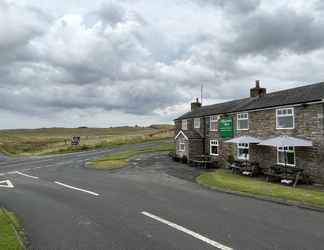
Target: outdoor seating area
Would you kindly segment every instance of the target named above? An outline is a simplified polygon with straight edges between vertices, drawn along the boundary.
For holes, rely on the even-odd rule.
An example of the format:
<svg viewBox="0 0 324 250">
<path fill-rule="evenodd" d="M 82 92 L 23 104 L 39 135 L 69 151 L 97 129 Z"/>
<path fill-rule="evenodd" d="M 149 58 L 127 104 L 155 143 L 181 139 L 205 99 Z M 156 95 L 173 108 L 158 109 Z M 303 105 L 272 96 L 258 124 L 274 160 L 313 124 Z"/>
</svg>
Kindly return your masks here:
<svg viewBox="0 0 324 250">
<path fill-rule="evenodd" d="M 233 159 L 227 167 L 232 173 L 252 177 L 264 177 L 267 182 L 273 181 L 274 182 L 279 182 L 286 185 L 290 185 L 294 187 L 300 183 L 307 184 L 311 184 L 310 177 L 305 172 L 303 167 L 298 165 L 301 163 L 296 163 L 294 154 L 293 157 L 289 151 L 291 147 L 311 147 L 313 142 L 297 138 L 286 136 L 279 136 L 264 140 L 250 136 L 239 136 L 226 141 L 225 143 L 235 144 L 237 149 L 237 155 L 236 160 Z M 191 166 L 203 169 L 216 168 L 225 164 L 216 156 L 208 154 L 196 155 L 191 156 L 189 159 L 184 155 L 180 157 L 174 152 L 169 154 L 173 160 L 187 163 Z M 264 165 L 262 159 L 262 155 L 256 155 L 259 154 L 257 150 L 252 150 L 259 146 L 279 148 L 282 149 L 280 150 L 272 166 Z M 258 159 L 261 161 L 250 160 L 251 154 L 253 155 L 252 159 Z M 256 145 L 250 148 L 251 143 L 252 144 Z"/>
<path fill-rule="evenodd" d="M 242 161 L 234 161 L 228 168 L 233 172 L 231 173 L 240 174 L 253 177 L 261 174 L 265 176 L 267 182 L 272 181 L 278 181 L 283 184 L 290 185 L 294 187 L 300 182 L 307 184 L 312 183 L 308 175 L 304 173 L 304 169 L 295 165 L 289 165 L 287 161 L 288 161 L 288 150 L 285 150 L 291 147 L 308 147 L 312 146 L 312 142 L 296 138 L 285 136 L 281 136 L 262 141 L 256 138 L 248 136 L 242 136 L 227 141 L 227 143 L 235 143 L 233 144 L 246 143 L 251 144 L 253 143 L 262 146 L 269 146 L 279 148 L 283 148 L 283 152 L 284 164 L 274 164 L 267 168 L 260 168 L 260 164 L 257 162 L 252 162 L 248 160 Z"/>
</svg>

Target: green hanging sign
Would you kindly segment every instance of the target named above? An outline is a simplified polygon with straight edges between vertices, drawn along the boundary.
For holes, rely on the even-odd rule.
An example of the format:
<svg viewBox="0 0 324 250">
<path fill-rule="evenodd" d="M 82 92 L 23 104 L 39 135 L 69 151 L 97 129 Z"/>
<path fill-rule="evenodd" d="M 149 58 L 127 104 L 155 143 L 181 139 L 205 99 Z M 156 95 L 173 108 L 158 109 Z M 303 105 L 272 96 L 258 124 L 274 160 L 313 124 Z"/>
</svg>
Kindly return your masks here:
<svg viewBox="0 0 324 250">
<path fill-rule="evenodd" d="M 222 138 L 226 138 L 233 137 L 234 133 L 233 126 L 233 119 L 230 117 L 224 117 L 219 120 L 219 133 Z"/>
</svg>

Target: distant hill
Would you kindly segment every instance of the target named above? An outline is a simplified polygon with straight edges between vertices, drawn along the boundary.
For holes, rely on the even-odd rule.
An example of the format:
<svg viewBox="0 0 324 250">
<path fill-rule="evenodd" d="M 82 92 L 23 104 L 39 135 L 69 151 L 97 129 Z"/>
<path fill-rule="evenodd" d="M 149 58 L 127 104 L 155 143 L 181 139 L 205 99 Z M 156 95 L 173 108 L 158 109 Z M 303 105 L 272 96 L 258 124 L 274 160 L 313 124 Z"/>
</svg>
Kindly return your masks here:
<svg viewBox="0 0 324 250">
<path fill-rule="evenodd" d="M 174 129 L 174 125 L 166 124 L 153 124 L 148 127 L 150 128 L 157 129 L 161 129 L 170 130 Z"/>
</svg>

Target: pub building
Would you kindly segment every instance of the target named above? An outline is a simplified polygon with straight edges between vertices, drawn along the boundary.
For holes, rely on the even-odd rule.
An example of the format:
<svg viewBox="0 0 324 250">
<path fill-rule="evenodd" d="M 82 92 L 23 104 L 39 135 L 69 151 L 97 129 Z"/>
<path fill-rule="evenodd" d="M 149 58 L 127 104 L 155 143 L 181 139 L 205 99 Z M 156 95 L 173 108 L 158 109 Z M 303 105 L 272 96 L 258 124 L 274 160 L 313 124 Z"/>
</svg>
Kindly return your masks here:
<svg viewBox="0 0 324 250">
<path fill-rule="evenodd" d="M 300 168 L 316 182 L 324 184 L 324 82 L 270 93 L 260 86 L 260 81 L 256 81 L 255 87 L 250 90 L 250 97 L 242 99 L 206 106 L 202 106 L 198 99 L 191 104 L 191 111 L 186 113 L 175 120 L 175 132 L 176 154 L 179 158 L 184 157 L 189 160 L 202 155 L 208 155 L 221 166 L 225 168 L 231 160 L 246 160 L 258 162 L 262 172 L 274 165 L 279 165 Z M 292 138 L 292 140 L 310 142 L 310 145 L 284 146 L 270 147 L 266 144 L 262 145 L 262 141 L 281 137 Z M 235 144 L 227 142 L 233 138 L 256 138 L 260 143 L 254 143 L 244 142 Z"/>
</svg>

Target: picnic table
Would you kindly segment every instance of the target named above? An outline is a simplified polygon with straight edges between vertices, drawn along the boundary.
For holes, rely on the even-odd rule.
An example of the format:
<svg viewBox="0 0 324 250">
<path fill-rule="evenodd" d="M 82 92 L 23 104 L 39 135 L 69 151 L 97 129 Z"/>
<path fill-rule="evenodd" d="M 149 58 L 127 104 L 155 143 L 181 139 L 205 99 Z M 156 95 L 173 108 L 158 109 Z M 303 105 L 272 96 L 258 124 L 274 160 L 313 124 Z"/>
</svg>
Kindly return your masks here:
<svg viewBox="0 0 324 250">
<path fill-rule="evenodd" d="M 259 164 L 258 162 L 250 161 L 243 161 L 236 160 L 234 163 L 229 166 L 229 169 L 231 169 L 233 173 L 237 174 L 241 174 L 251 176 L 255 176 L 259 174 Z"/>
<path fill-rule="evenodd" d="M 278 164 L 273 164 L 268 170 L 264 172 L 267 181 L 274 180 L 278 180 L 283 181 L 288 184 L 292 182 L 294 187 L 297 185 L 300 180 L 304 178 L 304 169 L 293 166 L 285 166 Z"/>
<path fill-rule="evenodd" d="M 211 156 L 209 155 L 198 155 L 190 159 L 189 163 L 192 167 L 193 166 L 206 169 L 213 161 L 211 160 Z"/>
</svg>

